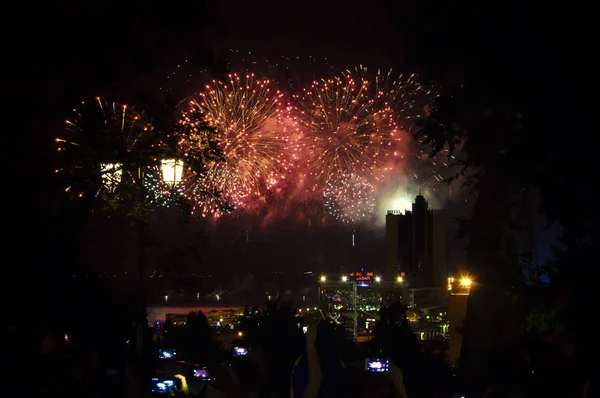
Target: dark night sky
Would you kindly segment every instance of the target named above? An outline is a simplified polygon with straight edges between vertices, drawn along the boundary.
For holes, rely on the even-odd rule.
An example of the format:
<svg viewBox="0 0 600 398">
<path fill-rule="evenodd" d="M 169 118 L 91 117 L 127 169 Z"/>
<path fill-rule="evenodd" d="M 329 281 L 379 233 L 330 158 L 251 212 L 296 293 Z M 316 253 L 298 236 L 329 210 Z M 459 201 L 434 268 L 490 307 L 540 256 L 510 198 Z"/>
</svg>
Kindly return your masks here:
<svg viewBox="0 0 600 398">
<path fill-rule="evenodd" d="M 245 48 L 258 53 L 277 55 L 309 55 L 334 58 L 337 62 L 348 63 L 366 62 L 386 66 L 401 53 L 401 48 L 397 43 L 395 27 L 391 23 L 391 3 L 379 0 L 370 2 L 326 1 L 317 1 L 312 0 L 295 3 L 278 1 L 258 2 L 238 2 L 233 11 L 227 3 L 221 1 L 216 8 L 227 22 L 227 33 L 222 42 L 226 47 Z"/>
<path fill-rule="evenodd" d="M 480 57 L 482 62 L 497 63 L 499 68 L 516 64 L 506 50 L 526 37 L 533 41 L 543 35 L 532 16 L 542 19 L 540 10 L 506 3 L 503 9 L 486 8 L 471 1 L 448 2 L 436 6 L 419 2 L 369 1 L 311 1 L 298 2 L 266 1 L 260 2 L 241 2 L 201 1 L 179 3 L 177 7 L 167 3 L 129 2 L 59 2 L 40 6 L 36 13 L 21 13 L 16 20 L 21 24 L 11 33 L 19 38 L 9 46 L 15 57 L 15 77 L 9 84 L 16 105 L 14 115 L 23 133 L 16 137 L 19 144 L 29 146 L 28 168 L 35 171 L 40 183 L 33 187 L 26 181 L 19 181 L 25 191 L 32 191 L 31 200 L 20 203 L 30 209 L 28 221 L 20 222 L 26 232 L 37 228 L 37 211 L 45 208 L 34 198 L 51 189 L 50 172 L 52 139 L 60 129 L 64 112 L 82 98 L 99 94 L 110 96 L 116 93 L 126 101 L 148 85 L 156 85 L 178 61 L 187 58 L 198 64 L 218 69 L 227 60 L 229 48 L 251 51 L 260 56 L 296 55 L 326 57 L 344 68 L 360 63 L 371 66 L 415 68 L 425 75 L 453 84 L 457 82 L 455 73 L 465 60 Z M 226 261 L 231 267 L 252 268 L 268 256 L 271 262 L 266 268 L 279 267 L 280 257 L 287 256 L 294 267 L 302 268 L 302 262 L 323 262 L 322 257 L 336 257 L 349 239 L 348 231 L 297 228 L 288 223 L 255 236 L 256 247 L 240 249 L 237 259 L 227 245 L 234 239 L 231 234 L 212 231 L 217 252 L 227 251 L 231 257 Z M 372 240 L 361 256 L 368 259 L 380 243 Z M 214 264 L 223 260 L 210 253 L 204 253 L 205 262 Z M 114 257 L 121 257 L 120 252 L 129 249 L 121 247 Z M 295 255 L 292 248 L 305 257 Z M 192 238 L 187 232 L 177 232 Z"/>
<path fill-rule="evenodd" d="M 146 4 L 140 7 L 111 7 L 110 2 L 96 5 L 67 5 L 47 10 L 55 19 L 42 19 L 36 27 L 43 35 L 38 36 L 40 52 L 28 54 L 35 63 L 45 65 L 35 76 L 41 78 L 35 94 L 44 119 L 33 120 L 39 153 L 52 149 L 49 141 L 63 121 L 62 113 L 80 99 L 97 94 L 125 99 L 134 97 L 138 90 L 152 91 L 176 63 L 188 57 L 195 65 L 217 69 L 224 63 L 230 61 L 230 48 L 251 51 L 258 56 L 306 56 L 327 57 L 340 66 L 351 66 L 360 63 L 389 67 L 402 51 L 396 40 L 394 26 L 389 23 L 390 7 L 383 2 L 372 2 L 366 13 L 363 4 L 337 1 L 323 2 L 310 1 L 294 8 L 284 2 L 197 2 L 195 6 L 175 8 Z M 177 247 L 195 246 L 201 254 L 202 268 L 247 270 L 325 268 L 349 267 L 353 263 L 382 263 L 381 229 L 360 231 L 357 235 L 358 249 L 351 251 L 351 228 L 332 225 L 321 227 L 284 221 L 261 228 L 259 220 L 229 223 L 225 226 L 203 228 L 193 224 L 182 228 L 174 219 L 162 215 L 154 238 L 164 247 L 149 250 L 154 254 L 148 257 L 159 268 L 169 262 L 167 252 Z M 129 269 L 135 257 L 135 234 L 102 224 L 96 225 L 88 232 L 86 261 L 109 272 Z M 184 260 L 191 268 L 197 263 L 197 257 L 190 256 Z"/>
</svg>

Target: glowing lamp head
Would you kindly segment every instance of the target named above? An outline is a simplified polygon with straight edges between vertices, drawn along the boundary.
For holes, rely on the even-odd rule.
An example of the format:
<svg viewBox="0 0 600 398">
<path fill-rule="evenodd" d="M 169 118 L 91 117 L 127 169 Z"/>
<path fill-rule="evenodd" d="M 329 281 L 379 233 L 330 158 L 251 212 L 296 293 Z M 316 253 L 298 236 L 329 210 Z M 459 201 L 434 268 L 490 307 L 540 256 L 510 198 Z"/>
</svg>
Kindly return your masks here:
<svg viewBox="0 0 600 398">
<path fill-rule="evenodd" d="M 163 180 L 171 189 L 182 180 L 183 167 L 184 165 L 182 160 L 174 159 L 163 159 L 161 162 Z"/>
<path fill-rule="evenodd" d="M 326 277 L 327 276 L 323 275 L 320 277 L 320 281 L 322 282 L 326 282 Z"/>
<path fill-rule="evenodd" d="M 380 276 L 377 276 L 376 275 L 375 280 L 377 283 L 381 282 L 381 277 Z"/>
<path fill-rule="evenodd" d="M 402 276 L 398 276 L 397 278 L 397 282 L 400 283 L 404 282 L 403 281 L 403 277 Z"/>
<path fill-rule="evenodd" d="M 342 282 L 347 282 L 347 276 L 342 276 Z"/>
<path fill-rule="evenodd" d="M 460 282 L 462 287 L 471 287 L 472 283 L 472 280 L 469 278 L 462 278 Z"/>
</svg>

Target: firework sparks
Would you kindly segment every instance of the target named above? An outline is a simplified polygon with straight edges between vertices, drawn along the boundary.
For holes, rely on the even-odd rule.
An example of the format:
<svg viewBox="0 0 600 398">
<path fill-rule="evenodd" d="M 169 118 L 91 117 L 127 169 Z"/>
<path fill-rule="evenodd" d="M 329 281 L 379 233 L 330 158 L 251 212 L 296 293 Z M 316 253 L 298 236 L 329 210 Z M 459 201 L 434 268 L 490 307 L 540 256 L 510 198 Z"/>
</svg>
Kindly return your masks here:
<svg viewBox="0 0 600 398">
<path fill-rule="evenodd" d="M 429 104 L 437 95 L 432 88 L 427 88 L 421 84 L 416 74 L 406 75 L 402 74 L 396 75 L 391 69 L 384 73 L 380 69 L 373 75 L 366 67 L 360 66 L 354 70 L 354 74 L 358 76 L 363 80 L 371 81 L 373 83 L 369 87 L 371 96 L 380 96 L 394 111 L 393 117 L 396 123 L 397 128 L 408 133 L 415 125 L 414 121 L 423 116 Z"/>
<path fill-rule="evenodd" d="M 210 191 L 222 192 L 224 200 L 236 207 L 247 205 L 250 198 L 258 198 L 283 178 L 288 167 L 283 156 L 283 150 L 286 142 L 285 129 L 280 128 L 280 103 L 283 94 L 273 89 L 269 79 L 258 79 L 252 74 L 241 77 L 236 74 L 231 74 L 227 82 L 213 81 L 213 85 L 207 85 L 206 90 L 190 102 L 190 108 L 181 121 L 184 125 L 192 123 L 200 113 L 203 120 L 217 132 L 216 141 L 222 153 L 223 162 L 214 162 L 208 165 L 207 178 L 199 183 L 198 190 L 203 192 Z M 197 201 L 203 213 L 215 213 L 215 208 L 211 202 L 203 203 L 206 199 L 205 195 Z M 196 131 L 200 138 L 204 131 Z"/>
<path fill-rule="evenodd" d="M 74 116 L 66 122 L 68 136 L 56 140 L 58 149 L 65 160 L 75 153 L 88 164 L 75 159 L 56 172 L 70 176 L 64 190 L 68 196 L 78 198 L 102 193 L 119 194 L 123 189 L 123 181 L 139 180 L 138 165 L 142 165 L 147 202 L 166 204 L 173 191 L 162 180 L 159 166 L 161 157 L 174 155 L 161 153 L 160 146 L 173 147 L 184 162 L 183 182 L 174 188 L 180 195 L 193 203 L 193 214 L 207 217 L 213 215 L 218 217 L 233 209 L 259 214 L 266 210 L 271 215 L 284 217 L 303 207 L 318 215 L 324 210 L 332 217 L 343 222 L 358 223 L 372 216 L 391 191 L 390 181 L 402 174 L 406 191 L 435 192 L 443 178 L 439 173 L 446 164 L 440 159 L 428 159 L 420 144 L 411 140 L 410 132 L 415 125 L 414 120 L 427 114 L 427 106 L 435 96 L 434 92 L 423 87 L 415 75 L 397 75 L 391 71 L 374 73 L 361 66 L 328 79 L 315 80 L 308 88 L 303 77 L 314 78 L 317 72 L 306 73 L 307 67 L 291 68 L 296 61 L 283 58 L 267 65 L 268 76 L 277 78 L 289 95 L 285 97 L 270 79 L 255 77 L 253 73 L 231 75 L 223 81 L 213 81 L 184 103 L 190 104 L 179 117 L 177 126 L 164 137 L 157 139 L 153 126 L 131 107 L 96 99 L 74 111 Z M 85 172 L 94 177 L 83 183 L 74 176 Z M 189 80 L 192 75 L 177 65 L 177 74 Z M 151 148 L 140 162 L 138 148 Z M 309 68 L 317 61 L 309 59 Z M 186 84 L 196 89 L 200 85 Z"/>
<path fill-rule="evenodd" d="M 355 79 L 350 73 L 329 80 L 316 81 L 297 98 L 299 105 L 298 123 L 303 136 L 302 144 L 305 148 L 307 165 L 310 165 L 310 173 L 321 183 L 326 184 L 347 174 L 380 178 L 379 172 L 384 163 L 384 159 L 388 152 L 386 151 L 398 137 L 392 109 L 387 101 L 383 92 L 372 93 L 369 80 L 362 78 Z"/>
<path fill-rule="evenodd" d="M 345 175 L 336 181 L 330 181 L 327 185 L 324 191 L 324 205 L 327 212 L 334 218 L 343 222 L 352 223 L 356 223 L 372 215 L 376 204 L 374 186 L 364 178 L 352 174 L 350 175 Z"/>
</svg>

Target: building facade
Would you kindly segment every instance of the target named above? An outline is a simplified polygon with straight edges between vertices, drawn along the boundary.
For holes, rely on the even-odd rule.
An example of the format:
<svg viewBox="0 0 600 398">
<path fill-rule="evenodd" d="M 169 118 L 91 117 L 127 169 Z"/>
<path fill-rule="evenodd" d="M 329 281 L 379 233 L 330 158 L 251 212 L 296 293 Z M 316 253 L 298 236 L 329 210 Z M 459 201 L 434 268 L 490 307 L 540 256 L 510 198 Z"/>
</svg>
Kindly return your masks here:
<svg viewBox="0 0 600 398">
<path fill-rule="evenodd" d="M 386 217 L 386 278 L 391 278 L 403 272 L 411 282 L 411 286 L 445 286 L 447 274 L 447 230 L 446 217 L 443 211 L 430 209 L 426 200 L 422 195 L 417 195 L 411 211 L 402 212 L 393 210 L 388 211 Z"/>
</svg>

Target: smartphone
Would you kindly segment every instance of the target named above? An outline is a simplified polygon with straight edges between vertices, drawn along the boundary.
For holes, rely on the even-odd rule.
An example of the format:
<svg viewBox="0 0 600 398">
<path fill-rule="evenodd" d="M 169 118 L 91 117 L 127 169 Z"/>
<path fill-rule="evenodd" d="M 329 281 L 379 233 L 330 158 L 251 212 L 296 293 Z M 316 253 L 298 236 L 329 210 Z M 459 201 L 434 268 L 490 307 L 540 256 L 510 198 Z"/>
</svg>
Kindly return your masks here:
<svg viewBox="0 0 600 398">
<path fill-rule="evenodd" d="M 211 378 L 208 371 L 205 367 L 201 368 L 194 368 L 193 371 L 193 377 L 196 379 L 206 381 L 211 381 L 215 378 Z"/>
<path fill-rule="evenodd" d="M 248 355 L 248 349 L 245 347 L 239 346 L 237 346 L 233 348 L 233 356 L 236 357 L 244 357 Z"/>
<path fill-rule="evenodd" d="M 158 355 L 159 359 L 173 359 L 176 355 L 176 350 L 174 349 L 159 349 L 158 351 Z"/>
<path fill-rule="evenodd" d="M 385 359 L 375 358 L 367 358 L 365 362 L 365 370 L 371 372 L 388 372 L 389 370 L 389 360 Z"/>
<path fill-rule="evenodd" d="M 151 393 L 172 393 L 175 386 L 175 380 L 173 379 L 156 378 L 152 378 L 151 383 Z"/>
</svg>

